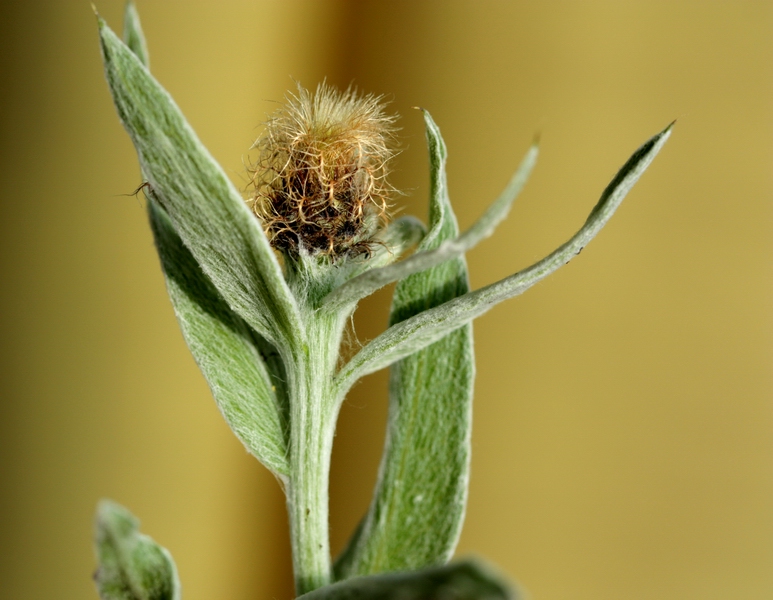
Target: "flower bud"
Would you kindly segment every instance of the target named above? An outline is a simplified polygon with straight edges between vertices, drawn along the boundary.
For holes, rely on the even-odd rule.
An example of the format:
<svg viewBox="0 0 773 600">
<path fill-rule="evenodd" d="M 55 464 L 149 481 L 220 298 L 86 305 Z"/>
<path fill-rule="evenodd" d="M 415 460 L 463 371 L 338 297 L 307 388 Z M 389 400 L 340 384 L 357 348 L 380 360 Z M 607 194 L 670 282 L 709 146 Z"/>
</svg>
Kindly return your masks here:
<svg viewBox="0 0 773 600">
<path fill-rule="evenodd" d="M 297 94 L 288 94 L 286 105 L 271 116 L 265 124 L 265 130 L 254 146 L 260 153 L 258 160 L 251 168 L 253 192 L 251 199 L 254 212 L 262 221 L 273 246 L 285 254 L 296 257 L 300 252 L 329 256 L 332 260 L 369 252 L 369 242 L 380 225 L 386 221 L 390 194 L 395 190 L 387 183 L 388 163 L 393 156 L 394 116 L 384 114 L 382 98 L 371 95 L 362 96 L 352 89 L 340 92 L 322 83 L 313 95 L 299 85 Z"/>
</svg>

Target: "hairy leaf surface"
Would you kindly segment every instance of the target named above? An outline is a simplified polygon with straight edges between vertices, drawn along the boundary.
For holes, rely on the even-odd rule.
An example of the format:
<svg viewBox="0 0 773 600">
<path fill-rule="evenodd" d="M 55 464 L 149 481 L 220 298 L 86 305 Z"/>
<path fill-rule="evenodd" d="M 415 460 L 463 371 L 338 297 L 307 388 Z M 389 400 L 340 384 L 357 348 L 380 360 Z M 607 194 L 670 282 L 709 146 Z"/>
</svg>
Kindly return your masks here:
<svg viewBox="0 0 773 600">
<path fill-rule="evenodd" d="M 384 454 L 372 504 L 353 541 L 337 566 L 338 577 L 417 569 L 445 563 L 451 557 L 461 529 L 467 496 L 474 364 L 471 325 L 469 324 L 393 365 L 390 380 L 389 418 Z M 456 258 L 401 280 L 395 290 L 390 322 L 394 324 L 469 292 L 466 264 L 462 258 Z M 437 127 L 429 114 L 425 113 L 431 172 L 430 230 L 419 246 L 419 252 L 432 250 L 458 235 L 458 226 L 449 200 L 445 175 L 446 149 Z"/>
<path fill-rule="evenodd" d="M 118 114 L 136 148 L 143 173 L 160 204 L 169 216 L 176 231 L 229 306 L 259 333 L 281 348 L 303 337 L 298 309 L 284 279 L 278 262 L 258 222 L 248 209 L 237 191 L 197 137 L 170 96 L 151 75 L 140 59 L 99 18 L 99 29 L 106 76 Z"/>
<path fill-rule="evenodd" d="M 285 378 L 282 363 L 275 349 L 255 332 L 229 308 L 174 229 L 168 216 L 155 200 L 155 192 L 148 190 L 148 214 L 170 297 L 184 337 L 211 390 L 220 410 L 230 427 L 250 452 L 275 474 L 284 475 L 288 472 L 286 438 L 287 420 L 287 397 L 284 385 Z M 133 2 L 128 2 L 125 11 L 124 40 L 131 51 L 147 66 L 148 53 L 137 12 Z"/>
<path fill-rule="evenodd" d="M 206 379 L 221 412 L 231 428 L 248 450 L 275 474 L 288 474 L 286 436 L 287 400 L 281 363 L 276 351 L 228 307 L 180 239 L 163 210 L 150 198 L 148 207 L 153 233 L 167 283 L 167 288 L 180 326 L 189 348 Z"/>
</svg>

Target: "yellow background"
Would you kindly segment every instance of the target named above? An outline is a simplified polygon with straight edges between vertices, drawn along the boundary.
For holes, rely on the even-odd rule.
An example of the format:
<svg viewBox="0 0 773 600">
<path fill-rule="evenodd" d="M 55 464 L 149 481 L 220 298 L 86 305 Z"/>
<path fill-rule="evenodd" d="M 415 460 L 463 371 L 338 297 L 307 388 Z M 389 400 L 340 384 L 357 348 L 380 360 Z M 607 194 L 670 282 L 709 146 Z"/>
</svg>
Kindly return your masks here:
<svg viewBox="0 0 773 600">
<path fill-rule="evenodd" d="M 506 2 L 502 1 L 144 1 L 139 3 L 155 75 L 173 95 L 198 134 L 237 183 L 244 179 L 242 162 L 262 120 L 296 79 L 311 87 L 322 79 L 388 95 L 401 118 L 402 146 L 394 182 L 405 191 L 404 212 L 425 216 L 426 160 L 419 105 L 431 110 L 449 145 L 449 185 L 462 227 L 469 225 L 503 186 L 537 130 L 542 134 L 541 162 L 506 223 L 468 257 L 475 288 L 523 268 L 566 240 L 580 225 L 615 170 L 640 143 L 678 117 L 673 137 L 606 229 L 575 261 L 548 280 L 476 321 L 477 378 L 470 504 L 458 554 L 482 554 L 538 600 L 773 598 L 773 380 L 771 371 L 773 271 L 773 4 L 763 1 Z M 292 592 L 283 498 L 271 476 L 247 455 L 223 422 L 179 334 L 163 285 L 140 199 L 126 196 L 140 184 L 134 152 L 113 111 L 101 70 L 94 19 L 87 2 L 6 2 L 0 12 L 1 211 L 0 216 L 0 598 L 93 598 L 90 532 L 94 503 L 105 495 L 124 503 L 142 519 L 143 529 L 172 551 L 180 569 L 186 600 L 289 598 Z M 344 408 L 334 455 L 331 522 L 334 549 L 340 549 L 368 502 L 383 438 L 386 375 L 380 372 L 357 387 Z M 385 324 L 388 294 L 366 301 L 356 321 L 360 339 L 372 338 Z M 97 8 L 120 31 L 122 1 L 102 0 Z"/>
</svg>

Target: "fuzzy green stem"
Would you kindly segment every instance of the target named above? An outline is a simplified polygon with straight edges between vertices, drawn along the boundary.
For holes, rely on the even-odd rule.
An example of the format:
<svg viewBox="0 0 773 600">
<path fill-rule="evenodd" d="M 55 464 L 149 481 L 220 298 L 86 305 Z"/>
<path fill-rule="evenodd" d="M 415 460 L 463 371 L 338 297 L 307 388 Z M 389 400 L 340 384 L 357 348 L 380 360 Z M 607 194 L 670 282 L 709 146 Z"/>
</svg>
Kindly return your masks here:
<svg viewBox="0 0 773 600">
<path fill-rule="evenodd" d="M 304 415 L 294 414 L 299 418 L 294 424 L 298 434 L 293 435 L 292 446 L 291 478 L 287 490 L 287 501 L 290 523 L 296 593 L 300 595 L 331 583 L 331 565 L 328 526 L 328 481 L 331 445 L 325 431 L 315 423 L 311 410 Z"/>
<path fill-rule="evenodd" d="M 306 315 L 306 343 L 296 359 L 292 375 L 291 394 L 290 471 L 286 491 L 291 534 L 296 593 L 300 595 L 331 583 L 331 564 L 328 527 L 328 496 L 330 463 L 337 407 L 331 387 L 343 326 L 340 316 L 304 311 Z"/>
</svg>

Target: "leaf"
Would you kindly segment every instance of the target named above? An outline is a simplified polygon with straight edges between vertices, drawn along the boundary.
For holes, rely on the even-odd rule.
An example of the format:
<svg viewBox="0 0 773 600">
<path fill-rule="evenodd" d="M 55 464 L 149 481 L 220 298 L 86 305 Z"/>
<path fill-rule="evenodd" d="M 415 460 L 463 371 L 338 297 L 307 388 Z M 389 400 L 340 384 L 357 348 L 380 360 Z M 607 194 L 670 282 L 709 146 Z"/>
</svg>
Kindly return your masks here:
<svg viewBox="0 0 773 600">
<path fill-rule="evenodd" d="M 234 187 L 198 139 L 169 95 L 155 80 L 137 57 L 109 28 L 100 17 L 99 28 L 106 76 L 119 116 L 134 144 L 148 185 L 170 218 L 176 231 L 229 306 L 259 333 L 282 350 L 291 350 L 288 346 L 303 339 L 300 315 L 277 260 L 257 220 L 250 212 Z"/>
<path fill-rule="evenodd" d="M 288 474 L 285 432 L 287 425 L 287 399 L 283 366 L 275 349 L 255 332 L 229 308 L 178 236 L 165 212 L 154 200 L 154 191 L 148 191 L 148 210 L 155 241 L 166 279 L 168 291 L 184 337 L 211 390 L 224 418 L 245 447 L 270 470 L 278 475 Z M 124 27 L 124 37 L 130 49 L 147 65 L 148 57 L 137 12 L 132 2 L 127 2 Z"/>
<path fill-rule="evenodd" d="M 673 122 L 664 130 L 643 144 L 624 165 L 604 191 L 582 228 L 568 241 L 542 260 L 523 270 L 498 282 L 449 301 L 437 307 L 418 314 L 389 328 L 359 351 L 339 373 L 339 385 L 342 393 L 361 377 L 385 367 L 423 348 L 484 313 L 500 302 L 522 293 L 536 283 L 567 263 L 585 247 L 609 220 L 626 195 L 665 144 L 671 133 Z"/>
<path fill-rule="evenodd" d="M 516 596 L 509 590 L 507 585 L 473 561 L 466 561 L 450 565 L 418 571 L 357 577 L 323 587 L 299 597 L 298 600 L 509 600 L 515 600 Z"/>
<path fill-rule="evenodd" d="M 336 566 L 336 576 L 340 578 L 384 572 L 410 570 L 442 564 L 449 560 L 456 545 L 463 521 L 469 476 L 470 436 L 474 367 L 471 324 L 468 324 L 431 345 L 393 365 L 391 374 L 389 416 L 385 448 L 373 501 L 349 548 Z M 397 323 L 469 291 L 467 269 L 463 258 L 456 258 L 400 281 L 395 290 L 390 322 Z M 429 114 L 425 112 L 431 171 L 430 230 L 418 249 L 426 253 L 458 235 L 458 226 L 448 197 L 445 172 L 446 150 L 440 132 Z"/>
<path fill-rule="evenodd" d="M 386 285 L 444 262 L 461 256 L 487 237 L 491 235 L 496 227 L 507 215 L 514 201 L 520 193 L 536 163 L 538 152 L 538 146 L 536 141 L 531 147 L 503 192 L 471 228 L 460 236 L 444 239 L 441 244 L 426 248 L 403 261 L 380 268 L 371 269 L 332 291 L 322 302 L 328 310 L 334 310 L 349 303 L 355 303 Z"/>
<path fill-rule="evenodd" d="M 248 325 L 229 308 L 175 232 L 168 217 L 153 200 L 149 199 L 148 210 L 155 241 L 166 279 L 168 292 L 186 342 L 205 377 L 221 412 L 231 428 L 248 450 L 275 474 L 285 475 L 289 472 L 286 436 L 288 403 L 284 382 L 282 364 L 273 348 L 250 329 Z"/>
<path fill-rule="evenodd" d="M 149 190 L 147 194 L 149 219 L 172 303 L 184 337 L 211 390 L 221 412 L 231 428 L 250 453 L 277 475 L 286 475 L 289 469 L 286 456 L 287 399 L 283 366 L 274 348 L 256 333 L 237 315 L 226 304 L 175 231 L 167 215 L 154 199 L 154 192 Z M 148 55 L 134 2 L 126 3 L 124 38 L 128 46 L 147 67 Z"/>
<path fill-rule="evenodd" d="M 105 500 L 99 503 L 97 511 L 95 544 L 99 565 L 94 577 L 100 597 L 104 600 L 178 600 L 180 596 L 180 586 L 175 565 L 168 551 L 154 542 L 151 538 L 138 532 L 139 522 L 128 510 L 113 502 Z"/>
<path fill-rule="evenodd" d="M 128 0 L 125 5 L 123 39 L 126 45 L 137 57 L 142 64 L 149 69 L 149 55 L 144 34 L 142 30 L 138 12 L 135 4 L 132 0 Z"/>
</svg>

